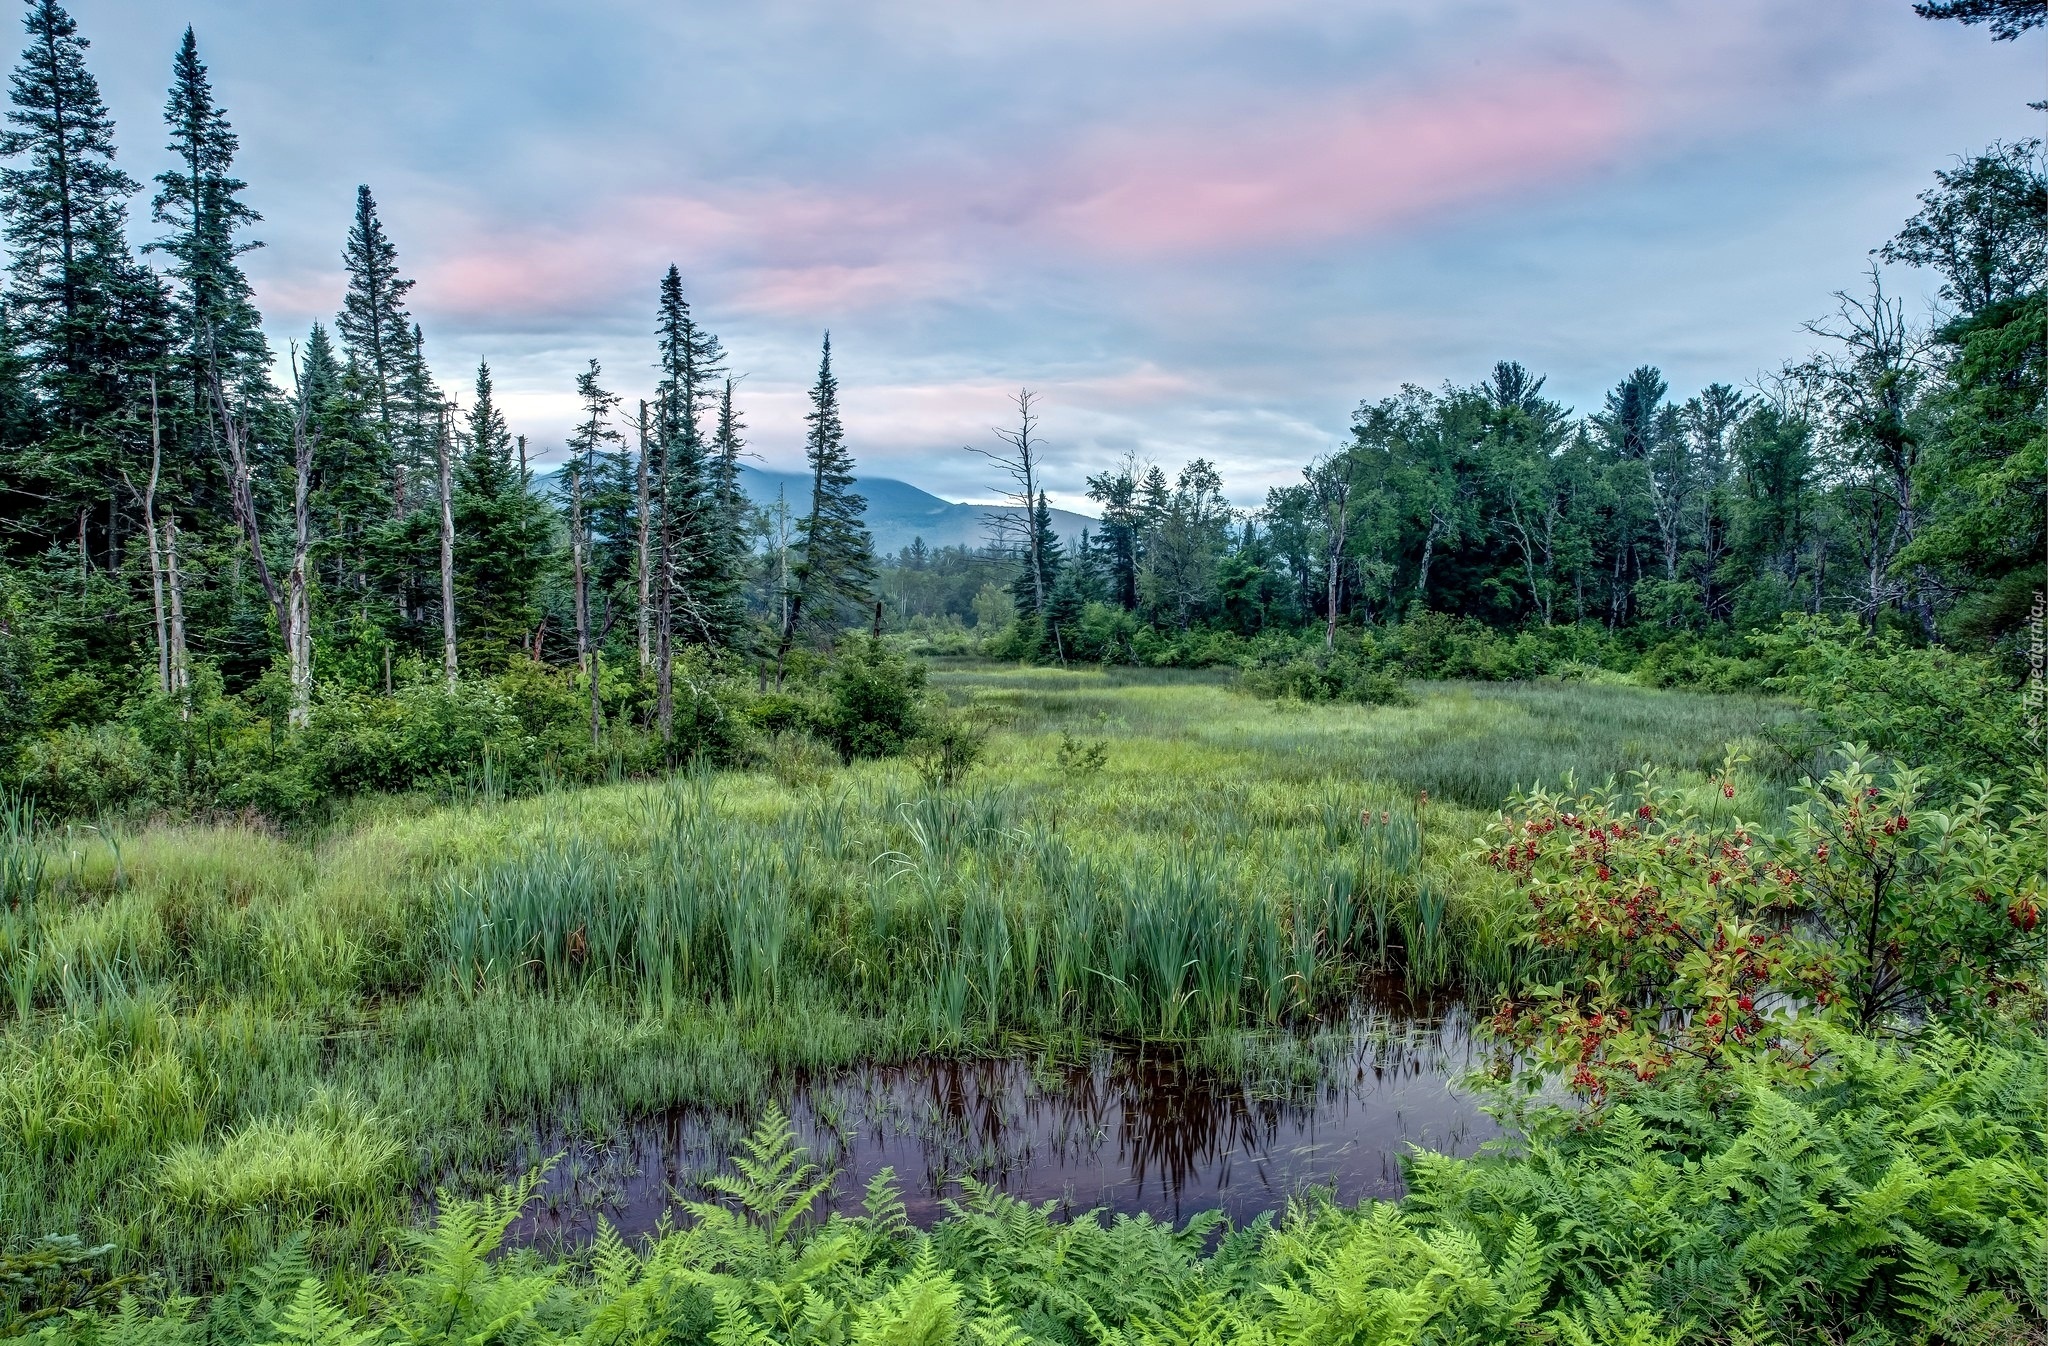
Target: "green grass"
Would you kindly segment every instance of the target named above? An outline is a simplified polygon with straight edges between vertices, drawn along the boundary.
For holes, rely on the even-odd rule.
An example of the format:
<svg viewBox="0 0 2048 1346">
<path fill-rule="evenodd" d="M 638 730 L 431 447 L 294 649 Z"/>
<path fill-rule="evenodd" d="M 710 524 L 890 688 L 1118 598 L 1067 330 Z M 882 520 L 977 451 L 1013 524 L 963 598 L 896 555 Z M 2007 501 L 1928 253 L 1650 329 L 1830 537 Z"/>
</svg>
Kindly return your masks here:
<svg viewBox="0 0 2048 1346">
<path fill-rule="evenodd" d="M 1518 923 L 1471 849 L 1495 802 L 1518 784 L 1597 781 L 1650 762 L 1712 802 L 1754 816 L 1782 809 L 1782 783 L 1759 779 L 1727 804 L 1703 773 L 1785 710 L 1765 701 L 1589 686 L 1426 686 L 1412 708 L 1302 707 L 1242 698 L 1213 676 L 947 667 L 933 682 L 994 726 L 986 761 L 962 787 L 933 794 L 903 762 L 829 766 L 798 750 L 761 771 L 705 774 L 460 807 L 368 802 L 324 835 L 289 840 L 249 826 L 194 823 L 45 836 L 28 857 L 18 828 L 0 828 L 0 859 L 12 894 L 0 924 L 6 1034 L 0 1041 L 0 1234 L 10 1246 L 59 1232 L 117 1244 L 117 1261 L 202 1289 L 309 1225 L 317 1260 L 364 1266 L 441 1182 L 472 1191 L 495 1186 L 513 1149 L 545 1128 L 603 1134 L 627 1117 L 687 1103 L 752 1110 L 777 1072 L 1057 1038 L 1138 1037 L 1190 1043 L 1212 1060 L 1248 1060 L 1243 1042 L 1311 1029 L 1372 968 L 1487 990 L 1532 971 Z M 1074 738 L 1106 745 L 1098 768 L 1060 750 Z"/>
</svg>

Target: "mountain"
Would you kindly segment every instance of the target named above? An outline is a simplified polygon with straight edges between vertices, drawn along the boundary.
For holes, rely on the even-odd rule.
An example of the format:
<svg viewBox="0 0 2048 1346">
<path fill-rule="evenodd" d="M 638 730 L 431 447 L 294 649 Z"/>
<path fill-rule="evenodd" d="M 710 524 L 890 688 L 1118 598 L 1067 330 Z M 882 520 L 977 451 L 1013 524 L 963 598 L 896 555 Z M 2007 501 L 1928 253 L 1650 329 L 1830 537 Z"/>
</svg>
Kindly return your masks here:
<svg viewBox="0 0 2048 1346">
<path fill-rule="evenodd" d="M 1017 511 L 976 504 L 950 502 L 897 479 L 862 476 L 856 480 L 854 489 L 867 499 L 866 519 L 878 556 L 887 558 L 920 536 L 928 547 L 979 546 L 989 540 L 985 517 L 993 511 L 1012 517 Z M 773 506 L 780 488 L 794 517 L 808 505 L 811 478 L 805 473 L 775 471 L 742 465 L 742 488 L 758 505 Z M 1056 508 L 1050 511 L 1055 532 L 1066 542 L 1076 541 L 1083 530 L 1097 530 L 1099 520 Z"/>
<path fill-rule="evenodd" d="M 873 537 L 878 558 L 888 558 L 920 536 L 928 547 L 981 546 L 989 540 L 986 516 L 993 512 L 1012 517 L 1018 511 L 979 504 L 950 502 L 900 480 L 883 477 L 858 477 L 853 488 L 867 499 L 865 518 Z M 781 490 L 795 520 L 809 504 L 810 478 L 807 473 L 778 471 L 741 464 L 741 488 L 759 506 L 772 507 Z M 1068 544 L 1077 541 L 1082 531 L 1099 529 L 1098 519 L 1055 508 L 1050 511 L 1055 532 Z M 544 494 L 556 490 L 558 468 L 536 473 L 531 489 Z"/>
</svg>

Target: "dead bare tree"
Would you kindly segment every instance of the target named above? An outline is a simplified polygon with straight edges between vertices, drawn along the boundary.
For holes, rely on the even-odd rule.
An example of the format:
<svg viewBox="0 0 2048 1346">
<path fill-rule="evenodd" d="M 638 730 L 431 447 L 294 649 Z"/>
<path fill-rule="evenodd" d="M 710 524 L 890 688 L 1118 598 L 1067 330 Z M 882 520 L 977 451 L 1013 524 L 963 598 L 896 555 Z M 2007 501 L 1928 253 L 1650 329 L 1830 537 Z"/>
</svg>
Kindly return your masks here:
<svg viewBox="0 0 2048 1346">
<path fill-rule="evenodd" d="M 450 690 L 456 686 L 459 674 L 456 632 L 457 627 L 454 576 L 454 548 L 455 532 L 452 508 L 451 439 L 449 422 L 453 407 L 444 404 L 441 413 L 437 450 L 438 488 L 440 512 L 440 567 L 442 622 L 444 642 L 444 677 Z"/>
<path fill-rule="evenodd" d="M 1306 474 L 1311 495 L 1323 516 L 1325 548 L 1324 565 L 1326 573 L 1326 649 L 1334 649 L 1334 635 L 1338 618 L 1342 571 L 1352 516 L 1352 502 L 1355 486 L 1353 475 L 1354 459 L 1347 453 L 1338 451 L 1313 464 Z"/>
<path fill-rule="evenodd" d="M 182 576 L 178 561 L 177 542 L 179 537 L 175 510 L 167 513 L 163 526 L 164 540 L 164 558 L 169 600 L 169 657 L 170 687 L 173 694 L 182 696 L 190 684 L 190 667 L 185 634 Z M 181 709 L 181 715 L 189 716 L 189 703 Z"/>
<path fill-rule="evenodd" d="M 230 476 L 230 506 L 246 541 L 257 579 L 272 607 L 286 651 L 292 699 L 288 722 L 295 728 L 304 727 L 310 718 L 312 652 L 306 581 L 310 531 L 308 501 L 315 437 L 307 425 L 307 400 L 299 386 L 296 346 L 291 353 L 295 397 L 291 428 L 294 469 L 293 498 L 293 547 L 284 585 L 280 587 L 265 556 L 259 515 L 254 501 L 247 429 L 227 402 L 216 361 L 209 359 L 208 378 L 213 410 L 221 423 Z"/>
<path fill-rule="evenodd" d="M 152 373 L 150 377 L 150 433 L 151 455 L 150 470 L 145 487 L 138 492 L 128 480 L 129 489 L 137 496 L 143 510 L 152 585 L 152 605 L 160 691 L 168 694 L 173 690 L 170 645 L 166 614 L 164 570 L 155 516 L 155 499 L 161 468 L 161 441 L 156 379 Z M 121 474 L 127 482 L 125 467 Z"/>
<path fill-rule="evenodd" d="M 995 450 L 967 446 L 967 450 L 995 462 L 1009 484 L 998 488 L 1005 505 L 984 513 L 983 520 L 996 546 L 1019 555 L 1032 587 L 1034 615 L 1043 616 L 1047 605 L 1047 567 L 1035 515 L 1041 493 L 1042 445 L 1036 435 L 1039 418 L 1036 409 L 1039 397 L 1026 387 L 1011 398 L 1018 415 L 1016 430 L 996 428 L 992 432 L 1007 447 Z"/>
</svg>

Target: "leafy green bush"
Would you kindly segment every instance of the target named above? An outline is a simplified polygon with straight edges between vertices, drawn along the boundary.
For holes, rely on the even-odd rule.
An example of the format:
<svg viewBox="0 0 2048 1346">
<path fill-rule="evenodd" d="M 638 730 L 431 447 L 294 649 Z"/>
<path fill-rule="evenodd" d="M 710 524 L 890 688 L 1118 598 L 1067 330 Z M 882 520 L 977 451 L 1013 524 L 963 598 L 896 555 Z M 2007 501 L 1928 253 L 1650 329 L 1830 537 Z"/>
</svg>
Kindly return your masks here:
<svg viewBox="0 0 2048 1346">
<path fill-rule="evenodd" d="M 924 699 L 927 671 L 922 663 L 906 658 L 882 641 L 863 636 L 847 640 L 823 683 L 827 700 L 819 727 L 846 760 L 901 754 L 925 727 Z"/>
<path fill-rule="evenodd" d="M 1371 664 L 1354 650 L 1331 651 L 1318 648 L 1310 652 L 1295 654 L 1278 663 L 1255 664 L 1242 670 L 1238 684 L 1243 690 L 1268 698 L 1286 698 L 1309 702 L 1378 705 L 1405 705 L 1414 702 L 1395 671 Z"/>
<path fill-rule="evenodd" d="M 1909 646 L 1893 632 L 1872 633 L 1852 622 L 1797 616 L 1752 639 L 1763 657 L 1779 670 L 1767 685 L 1798 698 L 1813 712 L 1822 743 L 1856 740 L 1896 760 L 1913 763 L 1929 771 L 1935 788 L 1951 794 L 1973 781 L 1991 781 L 2011 787 L 2025 786 L 2037 775 L 2048 749 L 2027 727 L 2021 690 L 1995 660 L 1942 649 Z"/>
<path fill-rule="evenodd" d="M 21 754 L 18 779 L 21 788 L 53 815 L 85 818 L 149 803 L 157 782 L 154 761 L 135 730 L 123 724 L 104 724 L 91 727 L 69 726 L 45 734 L 29 742 Z"/>
</svg>

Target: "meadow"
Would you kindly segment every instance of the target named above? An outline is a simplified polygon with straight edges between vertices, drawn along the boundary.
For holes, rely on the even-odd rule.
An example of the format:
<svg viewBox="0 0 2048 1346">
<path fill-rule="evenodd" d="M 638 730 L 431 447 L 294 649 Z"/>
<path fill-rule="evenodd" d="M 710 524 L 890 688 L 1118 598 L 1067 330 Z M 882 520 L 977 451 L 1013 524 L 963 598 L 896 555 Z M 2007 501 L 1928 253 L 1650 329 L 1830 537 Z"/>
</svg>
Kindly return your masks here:
<svg viewBox="0 0 2048 1346">
<path fill-rule="evenodd" d="M 934 686 L 989 729 L 985 760 L 959 785 L 934 789 L 902 760 L 842 764 L 807 742 L 776 742 L 763 767 L 503 800 L 370 800 L 319 833 L 295 837 L 236 823 L 103 824 L 13 841 L 9 864 L 43 872 L 0 929 L 9 1019 L 0 1047 L 0 1231 L 11 1245 L 52 1233 L 115 1245 L 111 1265 L 203 1291 L 307 1227 L 319 1263 L 360 1271 L 441 1185 L 474 1194 L 504 1180 L 507 1155 L 543 1132 L 602 1136 L 637 1115 L 690 1103 L 754 1114 L 780 1071 L 1108 1040 L 1178 1044 L 1242 1062 L 1247 1041 L 1283 1042 L 1341 1006 L 1370 972 L 1488 992 L 1530 974 L 1530 952 L 1473 848 L 1495 801 L 1519 783 L 1596 780 L 1650 763 L 1722 805 L 1707 778 L 1731 746 L 1763 755 L 1757 735 L 1787 709 L 1761 700 L 1610 687 L 1425 685 L 1413 707 L 1310 707 L 1252 700 L 1207 675 L 965 666 L 941 669 Z M 1778 809 L 1781 784 L 1755 775 L 1730 810 Z"/>
<path fill-rule="evenodd" d="M 504 1178 L 506 1155 L 546 1131 L 599 1137 L 650 1110 L 697 1103 L 751 1114 L 779 1071 L 1102 1039 L 1190 1044 L 1241 1062 L 1245 1038 L 1281 1041 L 1341 1005 L 1368 970 L 1489 991 L 1527 973 L 1528 954 L 1472 853 L 1491 800 L 1535 781 L 1593 781 L 1648 761 L 1703 788 L 1711 766 L 1786 710 L 1767 701 L 1599 686 L 1425 686 L 1414 707 L 1304 707 L 1246 699 L 1212 676 L 958 667 L 937 672 L 935 686 L 989 729 L 986 759 L 953 789 L 933 789 L 900 760 L 843 765 L 811 744 L 775 743 L 763 768 L 512 799 L 370 801 L 317 835 L 285 836 L 246 824 L 107 824 L 14 841 L 11 864 L 42 866 L 36 898 L 13 909 L 0 936 L 9 1002 L 0 1055 L 0 1233 L 12 1244 L 57 1232 L 115 1244 L 114 1268 L 147 1268 L 175 1287 L 205 1289 L 310 1226 L 313 1257 L 345 1271 L 367 1265 L 437 1186 L 485 1191 Z M 1775 784 L 1730 807 L 1778 808 Z"/>
</svg>

